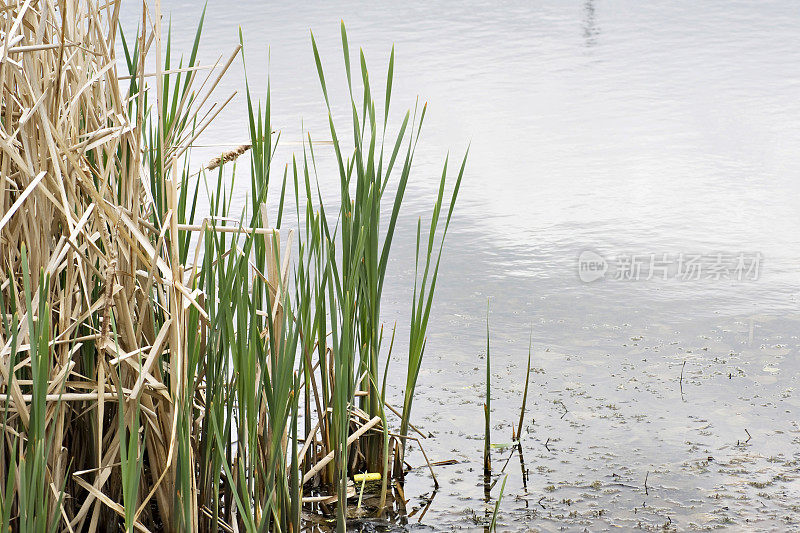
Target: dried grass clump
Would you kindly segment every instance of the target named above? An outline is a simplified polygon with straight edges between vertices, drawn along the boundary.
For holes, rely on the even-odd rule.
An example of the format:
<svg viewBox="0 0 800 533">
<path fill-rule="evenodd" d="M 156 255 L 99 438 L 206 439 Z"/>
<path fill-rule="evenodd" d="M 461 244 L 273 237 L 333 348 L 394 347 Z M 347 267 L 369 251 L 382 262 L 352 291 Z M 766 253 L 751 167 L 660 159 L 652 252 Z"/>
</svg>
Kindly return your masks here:
<svg viewBox="0 0 800 533">
<path fill-rule="evenodd" d="M 190 131 L 187 127 L 209 110 L 213 117 L 221 106 L 206 104 L 223 70 L 205 81 L 207 95 L 198 99 L 191 90 L 198 70 L 185 73 L 183 91 L 175 96 L 170 118 L 161 115 L 155 136 L 146 130 L 148 112 L 143 77 L 129 80 L 129 93 L 119 77 L 115 52 L 120 2 L 112 2 L 102 8 L 93 2 L 25 1 L 5 5 L 0 16 L 2 39 L 0 70 L 0 167 L 4 183 L 0 191 L 0 251 L 4 323 L 0 337 L 3 347 L 0 369 L 6 407 L 0 476 L 14 489 L 3 500 L 4 521 L 23 531 L 47 523 L 77 531 L 104 529 L 120 515 L 141 530 L 175 523 L 177 428 L 182 401 L 202 401 L 202 389 L 191 395 L 179 393 L 187 384 L 187 315 L 193 310 L 206 317 L 201 292 L 192 287 L 178 213 L 187 193 L 179 190 L 178 147 L 194 139 L 207 122 Z M 136 494 L 124 494 L 136 504 L 130 517 L 122 499 L 126 488 L 120 467 L 121 449 L 134 452 L 133 462 L 143 462 Z M 145 51 L 161 47 L 159 19 L 137 38 L 138 66 L 144 65 Z M 196 475 L 190 482 L 192 512 L 198 517 Z M 143 163 L 146 159 L 161 179 L 157 190 Z M 41 479 L 26 476 L 31 461 L 38 461 L 35 472 Z M 128 446 L 141 435 L 141 446 Z M 39 457 L 28 453 L 40 445 Z M 136 435 L 126 435 L 140 422 Z M 147 146 L 148 139 L 157 141 L 159 146 Z M 166 77 L 158 73 L 159 89 Z M 160 210 L 153 197 L 165 203 Z"/>
<path fill-rule="evenodd" d="M 284 176 L 274 227 L 268 223 L 266 200 L 275 142 L 268 107 L 254 106 L 248 89 L 250 142 L 211 161 L 204 171 L 218 170 L 217 184 L 209 196 L 208 217 L 196 221 L 200 177 L 188 171 L 187 150 L 234 96 L 216 100 L 214 90 L 241 47 L 208 69 L 195 62 L 203 18 L 187 63 L 171 64 L 171 42 L 163 41 L 159 4 L 143 4 L 141 32 L 125 41 L 118 26 L 120 2 L 30 0 L 5 4 L 0 12 L 0 278 L 0 423 L 0 518 L 3 530 L 26 531 L 219 531 L 300 530 L 301 508 L 327 515 L 338 509 L 338 528 L 344 528 L 350 475 L 365 470 L 382 472 L 378 514 L 385 512 L 389 477 L 401 478 L 413 392 L 419 368 L 441 250 L 435 250 L 447 165 L 431 220 L 427 249 L 418 229 L 418 265 L 424 267 L 414 294 L 407 386 L 399 433 L 390 432 L 385 408 L 386 369 L 380 377 L 377 360 L 381 351 L 380 300 L 388 254 L 420 127 L 408 114 L 393 146 L 384 149 L 362 56 L 363 108 L 353 105 L 354 143 L 352 156 L 344 157 L 330 116 L 331 132 L 342 181 L 341 227 L 330 230 L 314 182 L 313 148 L 309 137 L 301 163 L 293 166 L 300 257 L 293 271 L 288 267 L 293 233 L 281 228 L 288 171 Z M 225 190 L 222 167 L 251 150 L 249 219 L 229 213 L 231 190 Z M 379 233 L 381 198 L 397 159 L 400 177 L 387 232 Z M 463 170 L 462 164 L 446 218 L 447 228 Z M 387 119 L 393 64 L 391 57 L 385 102 Z M 155 72 L 145 73 L 146 57 L 154 55 Z M 325 86 L 318 50 L 313 45 L 323 91 Z M 125 58 L 115 57 L 117 39 L 122 39 Z M 341 28 L 350 82 L 349 49 Z M 117 72 L 124 59 L 128 73 Z"/>
</svg>

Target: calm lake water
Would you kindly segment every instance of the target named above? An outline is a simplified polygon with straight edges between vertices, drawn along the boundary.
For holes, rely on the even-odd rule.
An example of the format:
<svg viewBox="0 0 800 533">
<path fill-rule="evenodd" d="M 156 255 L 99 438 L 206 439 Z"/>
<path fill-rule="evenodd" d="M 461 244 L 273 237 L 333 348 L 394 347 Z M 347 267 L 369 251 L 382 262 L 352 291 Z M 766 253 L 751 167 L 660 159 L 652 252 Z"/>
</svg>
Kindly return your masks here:
<svg viewBox="0 0 800 533">
<path fill-rule="evenodd" d="M 440 531 L 482 529 L 485 510 L 482 471 L 482 406 L 486 308 L 489 300 L 492 343 L 494 441 L 509 442 L 518 417 L 530 336 L 533 340 L 533 366 L 523 439 L 524 468 L 516 454 L 509 460 L 499 531 L 663 528 L 797 529 L 800 525 L 800 434 L 798 265 L 800 261 L 800 10 L 795 2 L 688 2 L 589 1 L 581 2 L 306 3 L 209 0 L 201 51 L 203 65 L 231 52 L 243 30 L 249 80 L 254 94 L 263 95 L 270 72 L 274 127 L 282 131 L 281 162 L 301 148 L 302 125 L 320 141 L 330 137 L 310 44 L 309 29 L 317 36 L 341 130 L 350 126 L 338 22 L 345 20 L 353 49 L 364 47 L 374 87 L 382 88 L 392 43 L 396 48 L 392 119 L 396 123 L 417 98 L 430 104 L 386 288 L 385 321 L 399 324 L 395 355 L 396 399 L 401 393 L 417 216 L 427 217 L 446 151 L 459 159 L 470 142 L 469 164 L 445 253 L 415 409 L 417 425 L 434 435 L 424 443 L 431 460 L 457 459 L 460 463 L 436 469 L 441 486 L 436 494 L 424 468 L 414 469 L 406 486 L 408 516 L 396 524 Z M 247 139 L 242 64 L 238 60 L 217 94 L 241 93 L 199 143 L 237 145 Z M 168 0 L 162 8 L 171 15 L 176 49 L 188 51 L 203 4 Z M 323 188 L 337 184 L 330 147 L 317 146 Z M 193 152 L 198 165 L 226 148 L 209 145 Z M 124 27 L 136 28 L 138 4 L 125 6 Z M 512 451 L 494 451 L 497 474 Z M 605 277 L 587 283 L 589 275 L 606 266 Z M 423 465 L 420 453 L 412 453 L 411 464 Z M 355 524 L 370 530 L 386 524 Z"/>
</svg>

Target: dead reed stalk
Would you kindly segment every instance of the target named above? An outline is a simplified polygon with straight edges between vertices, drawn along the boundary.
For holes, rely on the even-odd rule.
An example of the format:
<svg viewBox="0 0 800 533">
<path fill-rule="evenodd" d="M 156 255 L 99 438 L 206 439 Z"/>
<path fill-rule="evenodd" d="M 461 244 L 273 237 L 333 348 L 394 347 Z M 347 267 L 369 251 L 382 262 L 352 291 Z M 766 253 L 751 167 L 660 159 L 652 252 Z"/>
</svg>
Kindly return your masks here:
<svg viewBox="0 0 800 533">
<path fill-rule="evenodd" d="M 36 409 L 43 408 L 47 450 L 38 470 L 51 493 L 38 502 L 9 494 L 3 501 L 3 514 L 13 527 L 23 529 L 24 511 L 77 531 L 91 531 L 125 514 L 119 451 L 126 439 L 121 427 L 142 441 L 133 460 L 143 463 L 135 513 L 125 518 L 139 530 L 176 527 L 175 488 L 180 425 L 194 422 L 180 419 L 179 406 L 184 402 L 201 401 L 202 393 L 187 382 L 187 315 L 193 310 L 205 316 L 201 295 L 184 274 L 192 270 L 180 256 L 184 236 L 178 228 L 180 171 L 178 147 L 197 134 L 188 127 L 212 108 L 214 81 L 201 96 L 191 91 L 197 71 L 186 72 L 184 89 L 171 103 L 158 107 L 158 146 L 148 145 L 148 112 L 142 67 L 147 50 L 161 47 L 160 15 L 156 6 L 136 40 L 138 76 L 122 83 L 115 53 L 120 3 L 42 0 L 6 3 L 0 15 L 0 171 L 4 180 L 0 192 L 0 276 L 6 319 L 0 337 L 2 356 L 0 363 L 6 407 L 0 476 L 6 474 L 19 492 L 26 482 L 20 459 L 11 452 L 32 446 L 30 423 Z M 42 396 L 30 380 L 35 362 L 28 346 L 39 341 L 34 334 L 46 339 L 46 349 L 37 353 L 46 371 L 47 393 Z M 165 195 L 156 189 L 141 162 L 156 151 Z M 30 275 L 31 306 L 27 306 L 19 280 Z M 49 331 L 32 331 L 30 325 L 46 323 L 42 311 L 48 311 Z M 134 427 L 133 407 L 141 411 L 141 427 Z M 190 490 L 196 495 L 197 479 L 191 475 Z M 213 71 L 218 80 L 230 63 Z M 152 198 L 167 200 L 161 209 Z M 156 74 L 160 88 L 166 75 Z M 191 514 L 197 515 L 195 495 Z"/>
</svg>

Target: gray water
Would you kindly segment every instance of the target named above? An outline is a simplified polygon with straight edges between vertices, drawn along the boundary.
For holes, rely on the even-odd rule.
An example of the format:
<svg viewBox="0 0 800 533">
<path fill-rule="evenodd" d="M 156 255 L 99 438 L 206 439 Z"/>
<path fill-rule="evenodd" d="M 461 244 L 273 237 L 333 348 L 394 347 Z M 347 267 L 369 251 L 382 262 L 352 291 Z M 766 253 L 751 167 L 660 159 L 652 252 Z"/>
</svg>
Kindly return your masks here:
<svg viewBox="0 0 800 533">
<path fill-rule="evenodd" d="M 800 528 L 800 427 L 798 423 L 798 263 L 800 259 L 800 97 L 800 8 L 793 2 L 447 2 L 434 4 L 284 3 L 209 0 L 200 63 L 211 63 L 236 45 L 241 24 L 250 85 L 261 96 L 271 76 L 273 125 L 282 132 L 280 159 L 299 149 L 303 125 L 316 139 L 330 138 L 308 33 L 315 31 L 342 130 L 349 125 L 338 20 L 346 21 L 352 49 L 364 48 L 374 85 L 381 88 L 392 43 L 396 46 L 393 123 L 419 98 L 430 104 L 392 264 L 384 311 L 386 324 L 399 323 L 395 354 L 396 398 L 401 394 L 416 218 L 427 215 L 446 151 L 458 159 L 471 142 L 467 172 L 445 252 L 415 410 L 417 426 L 434 434 L 424 442 L 431 460 L 456 459 L 460 463 L 436 468 L 441 487 L 436 492 L 417 452 L 406 488 L 408 517 L 394 518 L 396 524 L 440 530 L 483 529 L 486 511 L 482 473 L 483 383 L 487 299 L 492 340 L 494 441 L 508 443 L 519 412 L 530 336 L 533 340 L 533 368 L 523 437 L 524 465 L 513 455 L 499 514 L 499 530 L 702 529 L 721 528 L 771 530 Z M 238 60 L 218 94 L 241 91 L 192 155 L 198 164 L 247 139 L 242 67 Z M 176 49 L 188 50 L 201 5 L 169 0 L 162 7 L 172 18 Z M 604 279 L 584 283 L 579 275 L 579 255 L 589 250 L 609 266 Z M 318 144 L 323 187 L 335 184 L 330 148 Z M 681 279 L 678 262 L 701 254 L 701 279 Z M 618 280 L 625 259 L 641 264 L 638 276 Z M 651 254 L 670 266 L 647 280 Z M 495 478 L 511 450 L 494 450 Z M 136 2 L 126 5 L 125 27 L 135 27 Z M 740 258 L 759 271 L 735 271 Z M 499 493 L 500 482 L 492 489 L 490 506 Z"/>
</svg>

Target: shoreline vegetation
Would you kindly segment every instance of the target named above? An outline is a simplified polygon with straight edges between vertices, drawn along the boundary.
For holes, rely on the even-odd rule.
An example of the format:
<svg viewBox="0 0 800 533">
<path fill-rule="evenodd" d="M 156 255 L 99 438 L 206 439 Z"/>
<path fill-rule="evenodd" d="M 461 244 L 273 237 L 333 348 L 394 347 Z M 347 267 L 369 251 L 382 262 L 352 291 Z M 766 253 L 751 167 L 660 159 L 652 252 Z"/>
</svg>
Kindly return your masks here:
<svg viewBox="0 0 800 533">
<path fill-rule="evenodd" d="M 208 69 L 197 64 L 202 15 L 190 54 L 177 60 L 157 2 L 144 3 L 138 29 L 119 27 L 120 3 L 39 0 L 8 4 L 0 15 L 3 29 L 0 57 L 0 167 L 5 184 L 0 189 L 0 310 L 0 410 L 0 518 L 2 531 L 298 531 L 307 523 L 343 531 L 350 516 L 383 517 L 404 505 L 405 443 L 418 440 L 411 416 L 441 255 L 467 159 L 444 164 L 429 218 L 418 221 L 410 328 L 385 332 L 380 321 L 381 299 L 390 251 L 426 109 L 424 105 L 407 112 L 397 132 L 388 130 L 395 51 L 388 59 L 385 93 L 373 96 L 364 54 L 352 54 L 343 23 L 341 34 L 351 113 L 345 143 L 333 119 L 320 50 L 310 36 L 339 175 L 339 202 L 327 212 L 317 182 L 314 143 L 309 135 L 284 172 L 275 174 L 273 157 L 281 136 L 271 121 L 269 85 L 263 103 L 252 97 L 246 81 L 250 143 L 219 156 L 198 173 L 189 168 L 190 147 L 234 98 L 215 91 L 230 65 L 241 58 L 241 45 Z M 230 211 L 234 180 L 228 187 L 222 170 L 239 158 L 250 157 L 250 194 L 244 214 Z M 403 406 L 386 403 L 390 359 L 406 360 Z M 395 336 L 408 334 L 408 357 L 392 354 Z M 202 187 L 209 191 L 208 206 L 199 207 Z M 116 57 L 118 41 L 125 56 Z"/>
</svg>

